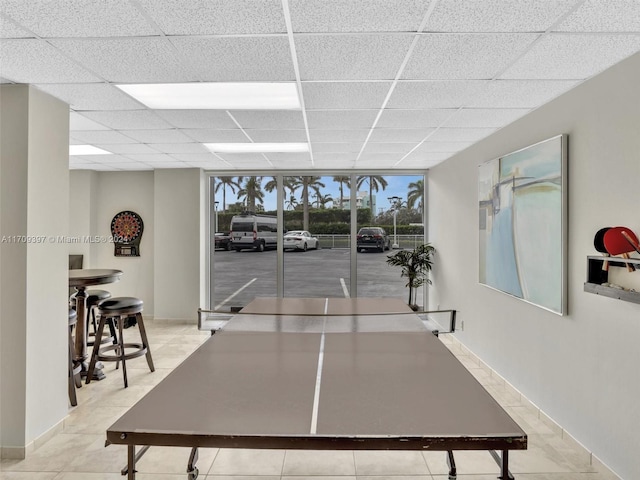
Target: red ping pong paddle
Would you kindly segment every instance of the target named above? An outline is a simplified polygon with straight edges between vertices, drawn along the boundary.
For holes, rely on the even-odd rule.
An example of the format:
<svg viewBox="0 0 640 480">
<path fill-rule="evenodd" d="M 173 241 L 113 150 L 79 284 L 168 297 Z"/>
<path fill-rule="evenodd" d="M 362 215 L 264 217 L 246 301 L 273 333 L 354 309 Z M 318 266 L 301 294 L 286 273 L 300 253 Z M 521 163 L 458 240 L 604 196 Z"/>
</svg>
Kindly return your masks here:
<svg viewBox="0 0 640 480">
<path fill-rule="evenodd" d="M 594 239 L 594 246 L 597 251 L 601 253 L 606 257 L 610 256 L 604 244 L 604 236 L 606 232 L 610 229 L 610 227 L 606 227 L 601 229 L 595 234 Z M 602 270 L 608 271 L 609 264 L 608 260 L 604 259 L 602 267 Z"/>
<path fill-rule="evenodd" d="M 623 234 L 625 231 L 629 237 L 629 232 L 633 233 L 631 230 L 625 227 L 613 227 L 606 232 L 603 239 L 606 250 L 613 256 L 618 255 L 622 255 L 623 258 L 629 259 L 629 252 L 635 251 L 634 247 Z M 627 270 L 631 272 L 636 270 L 632 264 L 626 263 Z"/>
<path fill-rule="evenodd" d="M 636 252 L 640 253 L 640 245 L 638 239 L 638 237 L 633 232 L 629 230 L 626 230 L 621 232 L 621 233 L 624 237 L 633 247 L 636 251 Z"/>
</svg>

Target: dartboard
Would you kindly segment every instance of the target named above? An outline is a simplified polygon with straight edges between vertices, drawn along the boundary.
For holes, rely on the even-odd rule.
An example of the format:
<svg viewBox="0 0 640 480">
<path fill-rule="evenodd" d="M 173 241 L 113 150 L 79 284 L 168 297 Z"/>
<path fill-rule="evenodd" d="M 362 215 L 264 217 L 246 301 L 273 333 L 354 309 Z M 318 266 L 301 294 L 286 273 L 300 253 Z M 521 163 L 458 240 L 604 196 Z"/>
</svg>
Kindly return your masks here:
<svg viewBox="0 0 640 480">
<path fill-rule="evenodd" d="M 130 211 L 123 211 L 115 215 L 111 223 L 111 231 L 116 243 L 126 244 L 131 243 L 138 239 L 142 235 L 143 229 L 143 223 L 141 218 L 137 213 Z"/>
</svg>

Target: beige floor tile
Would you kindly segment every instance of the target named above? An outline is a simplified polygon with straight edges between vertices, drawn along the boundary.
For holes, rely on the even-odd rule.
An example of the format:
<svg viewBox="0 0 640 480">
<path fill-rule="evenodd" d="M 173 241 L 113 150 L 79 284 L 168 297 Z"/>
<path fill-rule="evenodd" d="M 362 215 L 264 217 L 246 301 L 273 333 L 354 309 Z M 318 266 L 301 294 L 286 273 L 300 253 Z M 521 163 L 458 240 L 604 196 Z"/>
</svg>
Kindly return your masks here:
<svg viewBox="0 0 640 480">
<path fill-rule="evenodd" d="M 255 475 L 206 475 L 202 480 L 281 480 L 281 477 L 279 475 L 275 476 Z M 355 480 L 355 478 L 351 479 L 348 477 L 340 477 L 341 480 Z M 282 477 L 289 480 L 294 477 Z M 331 480 L 324 477 L 320 480 Z M 197 479 L 200 480 L 201 476 Z"/>
<path fill-rule="evenodd" d="M 356 475 L 354 456 L 352 451 L 316 451 L 288 450 L 286 452 L 283 471 L 283 475 L 297 476 L 322 475 Z"/>
<path fill-rule="evenodd" d="M 211 475 L 282 475 L 285 454 L 285 450 L 261 450 L 239 449 L 220 449 L 208 474 Z"/>
<path fill-rule="evenodd" d="M 127 457 L 127 450 L 125 445 L 110 445 L 105 448 L 105 443 L 106 437 L 104 433 L 98 436 L 87 436 L 87 441 L 94 439 L 80 455 L 76 455 L 69 464 L 65 467 L 65 471 L 78 473 L 82 472 L 93 473 L 118 473 L 126 465 Z"/>
<path fill-rule="evenodd" d="M 63 472 L 53 480 L 121 480 L 126 477 L 122 477 L 119 473 L 102 473 L 80 472 Z"/>
<path fill-rule="evenodd" d="M 429 474 L 425 460 L 419 451 L 354 451 L 356 470 L 357 476 L 366 475 L 422 475 Z"/>
<path fill-rule="evenodd" d="M 67 433 L 104 435 L 105 431 L 109 427 L 127 411 L 129 407 L 114 407 L 106 405 L 101 405 L 97 406 L 95 405 L 88 405 L 78 406 L 72 415 L 65 419 L 64 426 L 64 432 Z"/>
<path fill-rule="evenodd" d="M 3 472 L 0 467 L 0 480 L 56 480 L 58 473 L 54 472 Z"/>
<path fill-rule="evenodd" d="M 191 451 L 191 448 L 181 447 L 151 447 L 137 463 L 135 468 L 141 473 L 146 473 L 153 474 L 166 473 L 177 474 L 186 472 L 187 466 Z M 218 449 L 212 448 L 200 448 L 198 451 L 198 459 L 196 463 L 197 469 L 204 474 L 209 471 L 218 452 Z"/>
<path fill-rule="evenodd" d="M 431 480 L 435 478 L 430 475 L 412 475 L 408 476 L 396 475 L 391 476 L 389 475 L 383 475 L 381 476 L 358 476 L 356 480 Z"/>
<path fill-rule="evenodd" d="M 499 472 L 499 467 L 488 451 L 454 451 L 454 458 L 458 474 L 491 474 L 495 477 Z M 447 462 L 447 452 L 422 452 L 429 469 L 429 472 L 433 475 L 443 475 L 449 473 L 449 468 Z"/>
</svg>

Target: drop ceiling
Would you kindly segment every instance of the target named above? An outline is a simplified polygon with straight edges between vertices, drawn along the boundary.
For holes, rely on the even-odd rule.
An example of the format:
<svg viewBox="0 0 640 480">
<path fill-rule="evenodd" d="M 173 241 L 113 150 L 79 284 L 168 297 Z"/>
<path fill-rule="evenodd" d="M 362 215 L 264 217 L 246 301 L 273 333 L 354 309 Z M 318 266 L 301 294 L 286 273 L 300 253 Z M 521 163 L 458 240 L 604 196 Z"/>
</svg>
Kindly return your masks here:
<svg viewBox="0 0 640 480">
<path fill-rule="evenodd" d="M 636 0 L 101 0 L 3 0 L 0 9 L 0 82 L 31 84 L 71 105 L 70 145 L 92 145 L 112 153 L 108 155 L 70 156 L 71 169 L 108 170 L 138 170 L 197 167 L 215 171 L 272 170 L 423 170 L 441 162 L 617 62 L 640 51 L 640 3 Z M 303 108 L 294 110 L 151 110 L 116 87 L 117 83 L 293 82 Z M 240 143 L 307 142 L 309 153 L 211 153 L 203 143 Z"/>
</svg>

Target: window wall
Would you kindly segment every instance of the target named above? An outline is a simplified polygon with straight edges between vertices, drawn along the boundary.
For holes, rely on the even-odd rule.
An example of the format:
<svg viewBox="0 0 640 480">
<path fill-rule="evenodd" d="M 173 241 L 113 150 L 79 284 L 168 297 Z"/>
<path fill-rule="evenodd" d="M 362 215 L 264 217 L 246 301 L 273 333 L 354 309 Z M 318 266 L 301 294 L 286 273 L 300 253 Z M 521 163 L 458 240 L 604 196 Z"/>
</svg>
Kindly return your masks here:
<svg viewBox="0 0 640 480">
<path fill-rule="evenodd" d="M 210 176 L 211 224 L 210 258 L 211 262 L 211 308 L 224 310 L 245 305 L 254 298 L 263 296 L 312 297 L 391 296 L 408 300 L 409 292 L 399 267 L 388 265 L 387 258 L 400 250 L 411 249 L 426 241 L 424 229 L 424 176 L 420 174 L 392 175 L 388 174 L 348 174 L 304 176 L 289 174 L 273 176 L 248 175 L 244 176 Z M 424 305 L 425 289 L 419 289 L 415 304 Z"/>
</svg>

